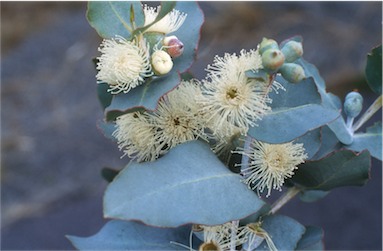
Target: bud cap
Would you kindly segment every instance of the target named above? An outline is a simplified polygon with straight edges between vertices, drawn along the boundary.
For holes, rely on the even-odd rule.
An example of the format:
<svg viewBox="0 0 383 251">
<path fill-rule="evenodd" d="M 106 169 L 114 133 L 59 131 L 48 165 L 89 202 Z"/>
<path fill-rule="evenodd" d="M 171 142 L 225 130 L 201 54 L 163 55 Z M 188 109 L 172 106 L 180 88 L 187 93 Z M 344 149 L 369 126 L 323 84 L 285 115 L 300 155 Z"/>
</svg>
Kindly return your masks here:
<svg viewBox="0 0 383 251">
<path fill-rule="evenodd" d="M 166 74 L 172 70 L 173 64 L 172 60 L 170 56 L 167 52 L 160 50 L 153 52 L 151 61 L 154 72 L 155 73 L 158 75 L 162 75 Z"/>
<path fill-rule="evenodd" d="M 305 74 L 304 70 L 300 65 L 293 63 L 284 63 L 282 67 L 281 67 L 279 71 L 285 79 L 291 83 L 297 83 L 301 81 L 305 78 Z"/>
<path fill-rule="evenodd" d="M 300 58 L 303 54 L 303 50 L 302 43 L 291 40 L 284 45 L 281 50 L 285 57 L 285 61 L 289 63 L 291 63 L 295 61 Z"/>
<path fill-rule="evenodd" d="M 348 117 L 354 118 L 358 116 L 361 111 L 363 107 L 363 97 L 357 92 L 353 91 L 353 92 L 348 93 L 345 99 L 344 105 L 344 109 L 345 113 Z"/>
</svg>

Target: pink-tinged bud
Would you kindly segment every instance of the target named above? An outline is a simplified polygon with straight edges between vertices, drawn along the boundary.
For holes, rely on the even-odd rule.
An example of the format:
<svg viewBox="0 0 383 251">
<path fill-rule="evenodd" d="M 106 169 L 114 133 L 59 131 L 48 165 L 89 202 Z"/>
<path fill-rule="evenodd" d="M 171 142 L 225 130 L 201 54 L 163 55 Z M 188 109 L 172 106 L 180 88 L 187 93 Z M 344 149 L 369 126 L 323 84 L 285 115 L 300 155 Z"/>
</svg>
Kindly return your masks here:
<svg viewBox="0 0 383 251">
<path fill-rule="evenodd" d="M 166 49 L 166 50 L 171 57 L 174 58 L 178 57 L 183 54 L 184 48 L 184 44 L 175 36 L 164 37 L 163 43 Z"/>
</svg>

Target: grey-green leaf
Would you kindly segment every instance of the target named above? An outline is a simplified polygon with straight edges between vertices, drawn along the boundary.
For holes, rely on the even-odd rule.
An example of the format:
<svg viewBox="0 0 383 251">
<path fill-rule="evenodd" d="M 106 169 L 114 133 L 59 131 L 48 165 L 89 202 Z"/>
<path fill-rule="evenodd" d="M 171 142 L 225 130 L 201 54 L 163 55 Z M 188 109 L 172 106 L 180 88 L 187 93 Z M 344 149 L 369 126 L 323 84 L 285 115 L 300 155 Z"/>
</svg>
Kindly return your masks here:
<svg viewBox="0 0 383 251">
<path fill-rule="evenodd" d="M 137 87 L 133 89 L 127 93 L 121 93 L 114 96 L 111 102 L 110 106 L 105 109 L 107 120 L 114 120 L 116 112 L 124 113 L 129 110 L 143 109 L 154 110 L 156 109 L 158 100 L 165 94 L 175 88 L 179 84 L 180 80 L 180 75 L 172 71 L 169 75 L 162 77 L 153 79 L 152 81 L 148 81 L 142 85 Z"/>
<path fill-rule="evenodd" d="M 321 228 L 312 226 L 307 226 L 304 234 L 301 239 L 298 243 L 296 250 L 324 250 L 323 239 L 323 231 Z"/>
<path fill-rule="evenodd" d="M 318 161 L 308 161 L 304 164 L 300 165 L 294 176 L 292 177 L 292 181 L 303 188 L 309 190 L 322 190 L 327 191 L 337 187 L 348 186 L 360 186 L 365 184 L 369 178 L 370 164 L 370 155 L 368 151 L 364 151 L 358 154 L 348 150 L 342 150 L 330 155 L 329 156 Z"/>
<path fill-rule="evenodd" d="M 106 223 L 98 233 L 89 237 L 66 236 L 77 250 L 179 250 L 180 247 L 170 242 L 175 242 L 189 246 L 189 236 L 191 229 L 190 225 L 170 229 L 150 227 L 140 223 L 124 221 L 113 220 Z M 194 243 L 197 246 L 199 242 L 196 237 Z"/>
<path fill-rule="evenodd" d="M 314 190 L 305 190 L 307 191 L 302 191 L 302 193 L 300 195 L 300 199 L 305 202 L 314 202 L 319 200 L 325 197 L 329 192 L 330 191 Z"/>
<path fill-rule="evenodd" d="M 88 4 L 87 14 L 87 18 L 89 23 L 98 33 L 102 38 L 112 38 L 118 35 L 126 38 L 130 37 L 133 30 L 132 25 L 130 21 L 130 9 L 132 4 L 134 10 L 135 22 L 137 26 L 142 26 L 144 23 L 144 16 L 142 8 L 141 3 L 137 1 L 126 2 L 122 1 L 115 1 L 111 2 L 101 1 L 90 1 Z"/>
<path fill-rule="evenodd" d="M 265 204 L 253 191 L 249 190 L 245 184 L 241 183 L 241 177 L 237 174 L 230 172 L 218 159 L 206 143 L 198 141 L 192 141 L 179 145 L 172 149 L 164 156 L 154 162 L 147 162 L 143 163 L 131 162 L 127 167 L 123 169 L 106 190 L 104 198 L 104 216 L 110 218 L 141 221 L 148 225 L 166 227 L 175 227 L 189 223 L 212 225 L 221 224 L 233 220 L 241 219 L 258 211 Z"/>
<path fill-rule="evenodd" d="M 368 85 L 373 91 L 379 94 L 383 93 L 382 92 L 382 45 L 379 46 L 374 48 L 373 48 L 370 54 L 367 55 L 367 64 L 365 69 L 365 73 Z"/>
<path fill-rule="evenodd" d="M 352 144 L 350 145 L 344 146 L 348 149 L 360 152 L 366 149 L 370 152 L 371 156 L 372 156 L 382 161 L 382 124 L 381 122 L 377 122 L 372 126 L 368 128 L 367 127 L 366 133 L 356 133 L 354 136 L 354 140 Z"/>
<path fill-rule="evenodd" d="M 312 158 L 318 151 L 321 145 L 321 129 L 319 128 L 312 131 L 307 132 L 306 134 L 298 138 L 293 142 L 296 143 L 303 143 L 304 149 L 305 147 L 305 152 L 308 156 L 308 160 Z"/>
<path fill-rule="evenodd" d="M 294 139 L 303 135 L 307 132 L 315 129 L 334 120 L 340 115 L 340 111 L 335 108 L 326 106 L 322 104 L 322 100 L 317 88 L 312 77 L 308 78 L 296 84 L 289 84 L 282 78 L 278 77 L 277 81 L 283 85 L 286 91 L 273 92 L 269 95 L 273 101 L 271 105 L 272 111 L 264 116 L 261 121 L 257 121 L 258 125 L 249 129 L 249 134 L 258 140 L 270 143 L 282 143 L 294 140 Z"/>
<path fill-rule="evenodd" d="M 323 126 L 322 128 L 321 126 L 321 145 L 318 151 L 312 159 L 313 160 L 318 160 L 326 156 L 335 150 L 337 150 L 341 147 L 339 141 L 333 131 L 327 126 Z"/>
<path fill-rule="evenodd" d="M 262 228 L 268 233 L 277 249 L 280 250 L 293 250 L 296 248 L 297 244 L 302 237 L 305 231 L 305 227 L 298 222 L 291 218 L 286 216 L 280 215 L 274 215 L 265 217 L 263 221 Z M 265 240 L 254 250 L 269 250 Z"/>
</svg>

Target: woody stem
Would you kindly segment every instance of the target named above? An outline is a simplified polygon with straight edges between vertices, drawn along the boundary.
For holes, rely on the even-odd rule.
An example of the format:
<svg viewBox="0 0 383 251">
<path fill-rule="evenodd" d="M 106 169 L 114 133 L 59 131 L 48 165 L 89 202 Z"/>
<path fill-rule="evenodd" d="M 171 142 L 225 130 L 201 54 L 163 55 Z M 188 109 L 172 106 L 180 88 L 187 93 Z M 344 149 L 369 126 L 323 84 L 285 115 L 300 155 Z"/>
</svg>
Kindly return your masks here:
<svg viewBox="0 0 383 251">
<path fill-rule="evenodd" d="M 272 205 L 269 213 L 272 214 L 274 214 L 288 202 L 296 196 L 300 191 L 301 190 L 295 187 L 292 187 L 283 195 Z"/>
</svg>

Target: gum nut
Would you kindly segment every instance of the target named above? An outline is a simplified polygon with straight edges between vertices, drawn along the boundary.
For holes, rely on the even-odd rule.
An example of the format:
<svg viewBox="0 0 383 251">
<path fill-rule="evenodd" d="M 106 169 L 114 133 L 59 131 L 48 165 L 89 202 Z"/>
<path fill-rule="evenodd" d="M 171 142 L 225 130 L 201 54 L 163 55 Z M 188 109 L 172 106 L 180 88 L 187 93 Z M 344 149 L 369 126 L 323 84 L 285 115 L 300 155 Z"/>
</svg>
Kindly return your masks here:
<svg viewBox="0 0 383 251">
<path fill-rule="evenodd" d="M 263 38 L 262 41 L 259 46 L 259 52 L 261 55 L 266 51 L 270 49 L 279 49 L 278 44 L 275 40 L 271 39 Z"/>
<path fill-rule="evenodd" d="M 353 92 L 348 93 L 345 99 L 344 106 L 344 110 L 346 115 L 353 118 L 357 117 L 360 113 L 363 107 L 363 97 L 357 92 L 353 91 Z"/>
<path fill-rule="evenodd" d="M 155 51 L 152 55 L 152 65 L 154 72 L 158 75 L 162 75 L 166 74 L 172 70 L 173 64 L 172 60 L 170 56 L 167 52 L 159 50 L 157 51 Z"/>
<path fill-rule="evenodd" d="M 285 57 L 285 61 L 289 63 L 291 63 L 295 61 L 303 55 L 303 50 L 302 43 L 291 40 L 284 45 L 281 50 Z"/>
<path fill-rule="evenodd" d="M 272 71 L 276 71 L 277 70 L 283 65 L 284 61 L 284 56 L 282 52 L 280 50 L 276 49 L 269 49 L 262 54 L 262 63 L 265 68 Z"/>
<path fill-rule="evenodd" d="M 292 83 L 297 83 L 301 81 L 305 78 L 305 73 L 303 68 L 299 65 L 292 63 L 284 63 L 280 70 L 279 70 L 283 77 L 284 78 L 289 82 Z"/>
<path fill-rule="evenodd" d="M 184 49 L 184 46 L 182 42 L 177 38 L 173 39 L 169 40 L 167 46 L 167 51 L 169 55 L 173 58 L 179 57 L 183 53 Z"/>
</svg>

